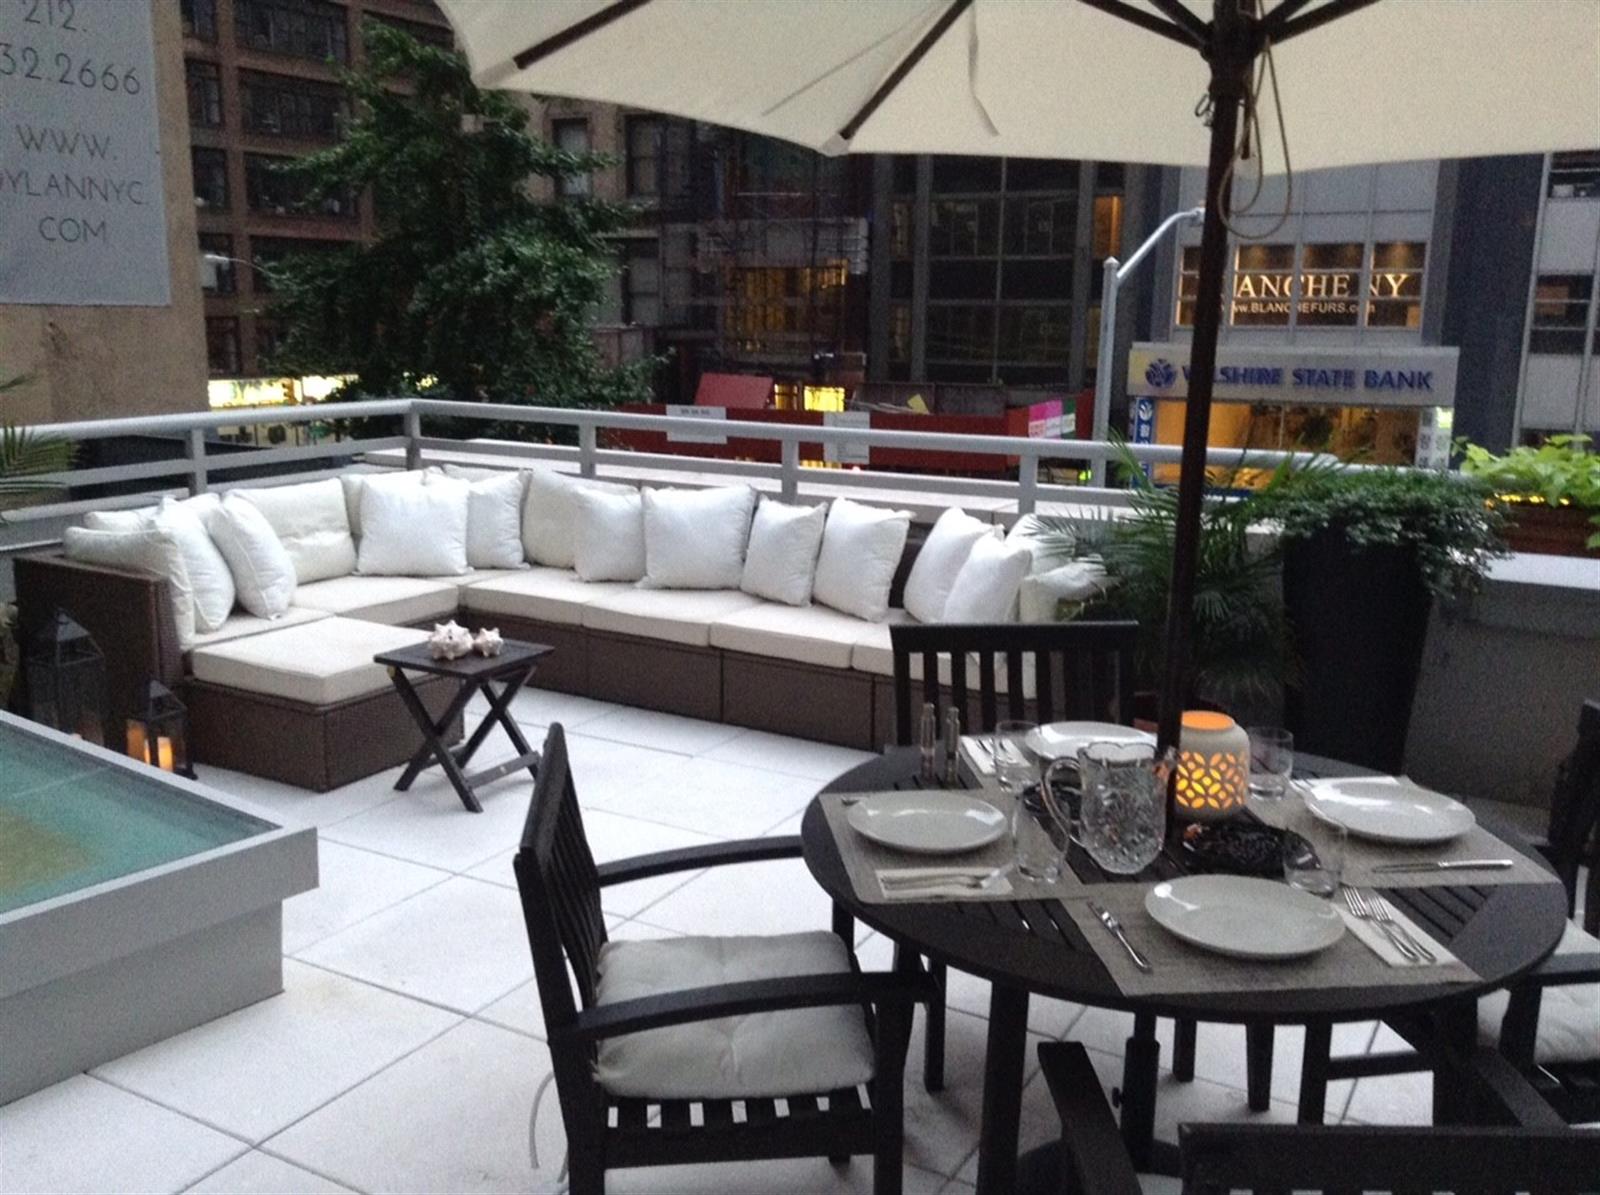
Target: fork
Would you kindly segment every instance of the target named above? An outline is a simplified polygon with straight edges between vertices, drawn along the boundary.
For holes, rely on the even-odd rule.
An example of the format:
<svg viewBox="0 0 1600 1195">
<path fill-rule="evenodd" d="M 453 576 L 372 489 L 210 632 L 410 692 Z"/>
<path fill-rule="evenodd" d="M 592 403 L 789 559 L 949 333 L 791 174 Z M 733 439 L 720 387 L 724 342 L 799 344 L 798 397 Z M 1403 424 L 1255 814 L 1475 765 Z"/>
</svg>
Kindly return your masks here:
<svg viewBox="0 0 1600 1195">
<path fill-rule="evenodd" d="M 994 882 L 998 875 L 998 870 L 982 875 L 963 874 L 963 873 L 909 877 L 879 876 L 879 881 L 885 888 L 897 891 L 931 887 L 953 886 L 974 890 L 984 889 Z"/>
<path fill-rule="evenodd" d="M 1373 910 L 1372 906 L 1356 887 L 1343 887 L 1344 900 L 1351 913 L 1357 918 L 1377 925 L 1394 947 L 1408 960 L 1419 963 L 1424 961 L 1422 955 L 1408 942 L 1399 936 L 1396 926 L 1391 917 L 1380 919 Z"/>
<path fill-rule="evenodd" d="M 1375 892 L 1368 903 L 1374 914 L 1375 920 L 1387 930 L 1400 935 L 1426 962 L 1437 963 L 1437 957 L 1403 925 L 1393 917 L 1391 908 L 1385 898 Z"/>
</svg>

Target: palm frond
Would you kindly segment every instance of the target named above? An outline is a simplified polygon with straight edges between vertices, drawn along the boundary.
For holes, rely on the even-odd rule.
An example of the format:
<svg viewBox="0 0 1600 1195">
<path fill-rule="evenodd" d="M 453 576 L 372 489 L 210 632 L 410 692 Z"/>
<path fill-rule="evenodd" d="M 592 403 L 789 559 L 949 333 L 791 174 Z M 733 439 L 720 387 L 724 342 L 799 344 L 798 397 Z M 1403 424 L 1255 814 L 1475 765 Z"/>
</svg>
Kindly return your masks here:
<svg viewBox="0 0 1600 1195">
<path fill-rule="evenodd" d="M 44 479 L 41 475 L 61 472 L 71 468 L 75 448 L 70 442 L 51 436 L 41 435 L 28 428 L 4 423 L 0 428 L 0 500 L 12 504 L 64 488 L 60 482 Z"/>
</svg>

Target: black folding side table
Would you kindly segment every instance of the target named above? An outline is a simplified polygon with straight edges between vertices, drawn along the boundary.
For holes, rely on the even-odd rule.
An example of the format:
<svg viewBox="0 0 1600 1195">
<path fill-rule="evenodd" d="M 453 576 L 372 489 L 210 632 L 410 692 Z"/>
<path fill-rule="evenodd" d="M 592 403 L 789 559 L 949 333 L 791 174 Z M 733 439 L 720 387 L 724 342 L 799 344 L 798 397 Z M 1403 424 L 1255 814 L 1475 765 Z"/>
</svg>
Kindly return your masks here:
<svg viewBox="0 0 1600 1195">
<path fill-rule="evenodd" d="M 487 657 L 473 653 L 453 659 L 433 659 L 426 643 L 376 655 L 373 661 L 387 668 L 390 679 L 421 732 L 424 740 L 395 785 L 396 791 L 406 791 L 422 771 L 437 761 L 468 811 L 483 812 L 474 789 L 525 767 L 536 778 L 540 755 L 530 747 L 509 711 L 511 701 L 532 677 L 542 659 L 554 650 L 549 646 L 506 639 L 499 655 Z M 407 673 L 447 677 L 459 681 L 459 688 L 442 715 L 435 721 L 417 694 Z M 496 725 L 502 727 L 519 753 L 514 757 L 479 772 L 466 774 L 465 767 Z M 481 693 L 489 703 L 489 711 L 463 744 L 453 749 L 444 743 L 442 737 L 475 694 Z"/>
</svg>

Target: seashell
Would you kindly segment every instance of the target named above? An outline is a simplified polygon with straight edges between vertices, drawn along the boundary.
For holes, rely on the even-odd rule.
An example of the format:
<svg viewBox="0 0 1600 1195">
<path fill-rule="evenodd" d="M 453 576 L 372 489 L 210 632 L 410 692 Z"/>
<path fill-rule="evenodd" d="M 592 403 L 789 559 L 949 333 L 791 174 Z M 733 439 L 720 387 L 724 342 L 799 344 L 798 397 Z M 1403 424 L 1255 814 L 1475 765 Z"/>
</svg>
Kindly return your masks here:
<svg viewBox="0 0 1600 1195">
<path fill-rule="evenodd" d="M 494 657 L 500 655 L 504 645 L 504 640 L 497 628 L 483 628 L 472 639 L 471 644 L 474 651 L 485 657 Z"/>
</svg>

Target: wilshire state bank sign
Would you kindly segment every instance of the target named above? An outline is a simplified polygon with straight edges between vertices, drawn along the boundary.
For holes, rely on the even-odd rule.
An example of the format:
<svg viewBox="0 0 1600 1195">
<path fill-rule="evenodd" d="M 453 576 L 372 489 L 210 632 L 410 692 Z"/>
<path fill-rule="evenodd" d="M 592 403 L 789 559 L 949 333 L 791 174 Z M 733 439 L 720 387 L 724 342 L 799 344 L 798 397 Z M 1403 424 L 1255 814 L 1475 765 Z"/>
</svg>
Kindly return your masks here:
<svg viewBox="0 0 1600 1195">
<path fill-rule="evenodd" d="M 1459 350 L 1452 347 L 1393 346 L 1369 349 L 1253 346 L 1219 348 L 1213 387 L 1215 399 L 1269 403 L 1382 407 L 1454 407 Z M 1129 353 L 1128 394 L 1161 398 L 1186 398 L 1191 376 L 1188 344 L 1136 342 Z"/>
<path fill-rule="evenodd" d="M 150 0 L 0 0 L 0 303 L 167 306 L 170 302 L 170 278 L 163 192 Z"/>
</svg>

